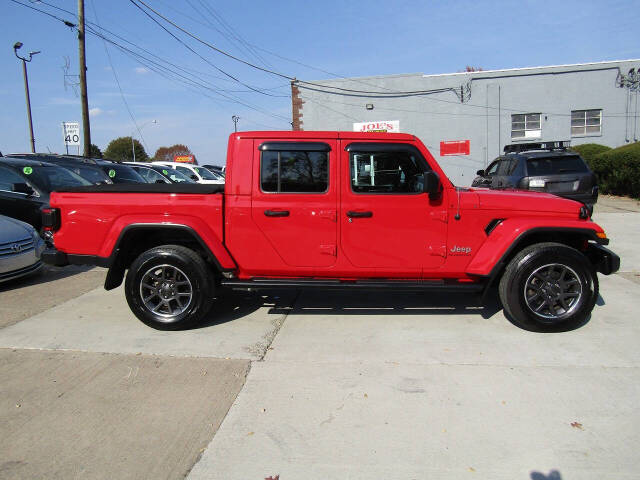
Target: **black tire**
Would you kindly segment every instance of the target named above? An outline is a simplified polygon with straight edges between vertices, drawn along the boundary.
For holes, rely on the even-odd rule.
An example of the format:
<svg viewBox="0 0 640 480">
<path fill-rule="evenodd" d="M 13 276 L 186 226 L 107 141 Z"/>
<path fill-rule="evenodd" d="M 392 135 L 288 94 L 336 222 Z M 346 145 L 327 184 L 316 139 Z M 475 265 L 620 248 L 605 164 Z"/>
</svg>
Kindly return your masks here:
<svg viewBox="0 0 640 480">
<path fill-rule="evenodd" d="M 525 248 L 512 259 L 505 270 L 499 284 L 499 295 L 506 314 L 516 323 L 526 329 L 542 331 L 554 330 L 558 331 L 572 329 L 584 324 L 593 309 L 598 297 L 599 286 L 596 272 L 589 260 L 577 250 L 562 244 L 549 242 L 536 244 Z"/>
<path fill-rule="evenodd" d="M 146 251 L 136 258 L 129 268 L 125 283 L 125 295 L 132 312 L 146 325 L 159 330 L 179 330 L 188 328 L 200 322 L 211 309 L 214 293 L 214 274 L 199 254 L 188 248 L 177 245 L 163 245 Z"/>
</svg>

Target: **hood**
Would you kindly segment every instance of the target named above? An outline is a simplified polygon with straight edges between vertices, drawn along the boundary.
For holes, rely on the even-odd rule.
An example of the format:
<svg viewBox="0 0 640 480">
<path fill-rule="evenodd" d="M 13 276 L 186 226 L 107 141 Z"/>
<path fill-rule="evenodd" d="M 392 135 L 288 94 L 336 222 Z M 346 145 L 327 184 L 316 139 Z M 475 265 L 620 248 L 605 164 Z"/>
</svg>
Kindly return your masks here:
<svg viewBox="0 0 640 480">
<path fill-rule="evenodd" d="M 478 199 L 478 208 L 485 210 L 502 210 L 525 211 L 578 214 L 582 204 L 576 201 L 556 196 L 548 193 L 510 190 L 493 190 L 481 188 L 470 188 L 476 194 Z"/>
<path fill-rule="evenodd" d="M 7 243 L 27 238 L 31 238 L 33 229 L 31 226 L 21 221 L 8 217 L 0 215 L 0 243 Z"/>
</svg>

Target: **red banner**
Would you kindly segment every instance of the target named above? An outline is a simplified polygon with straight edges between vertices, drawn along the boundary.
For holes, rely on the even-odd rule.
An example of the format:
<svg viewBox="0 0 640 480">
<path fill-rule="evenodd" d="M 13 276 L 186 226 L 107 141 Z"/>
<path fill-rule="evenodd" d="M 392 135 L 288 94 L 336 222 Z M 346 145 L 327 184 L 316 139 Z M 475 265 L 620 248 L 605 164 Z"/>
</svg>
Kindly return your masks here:
<svg viewBox="0 0 640 480">
<path fill-rule="evenodd" d="M 470 140 L 461 140 L 457 141 L 440 141 L 440 156 L 459 155 L 470 155 Z"/>
</svg>

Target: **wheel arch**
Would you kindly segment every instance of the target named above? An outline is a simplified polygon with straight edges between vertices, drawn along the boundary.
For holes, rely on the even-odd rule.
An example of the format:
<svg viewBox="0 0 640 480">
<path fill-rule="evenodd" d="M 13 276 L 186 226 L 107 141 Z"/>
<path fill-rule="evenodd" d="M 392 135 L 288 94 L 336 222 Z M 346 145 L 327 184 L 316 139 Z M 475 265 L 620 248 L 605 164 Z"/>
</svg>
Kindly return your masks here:
<svg viewBox="0 0 640 480">
<path fill-rule="evenodd" d="M 502 245 L 496 242 L 486 242 L 481 249 L 492 250 L 491 255 L 497 259 L 491 262 L 491 266 L 487 269 L 487 254 L 479 257 L 480 251 L 476 255 L 467 268 L 467 273 L 487 278 L 487 290 L 495 280 L 500 277 L 509 263 L 519 252 L 533 244 L 551 242 L 563 244 L 585 253 L 590 240 L 602 244 L 607 244 L 609 240 L 598 237 L 596 229 L 586 228 L 564 227 L 534 227 L 519 233 L 514 240 L 506 244 L 503 240 Z"/>
<path fill-rule="evenodd" d="M 187 225 L 175 224 L 132 224 L 125 227 L 121 232 L 113 248 L 112 253 L 109 258 L 109 270 L 105 280 L 104 289 L 109 290 L 116 288 L 122 284 L 125 271 L 142 252 L 158 246 L 170 244 L 183 246 L 191 249 L 198 253 L 215 271 L 221 273 L 234 270 L 234 268 L 226 268 L 220 262 L 216 255 L 209 246 L 193 228 Z M 220 248 L 224 248 L 221 243 Z"/>
</svg>

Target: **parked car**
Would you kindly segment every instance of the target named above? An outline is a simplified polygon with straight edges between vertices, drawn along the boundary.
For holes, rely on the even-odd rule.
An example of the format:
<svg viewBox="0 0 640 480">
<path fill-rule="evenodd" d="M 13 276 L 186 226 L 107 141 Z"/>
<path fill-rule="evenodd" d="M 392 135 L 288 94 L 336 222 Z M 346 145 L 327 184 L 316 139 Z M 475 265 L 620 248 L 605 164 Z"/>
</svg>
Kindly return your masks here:
<svg viewBox="0 0 640 480">
<path fill-rule="evenodd" d="M 225 178 L 225 172 L 224 167 L 216 165 L 201 165 L 205 168 L 206 168 L 213 173 L 222 177 L 223 178 Z"/>
<path fill-rule="evenodd" d="M 196 182 L 180 172 L 174 169 L 162 165 L 148 164 L 143 164 L 139 162 L 126 162 L 126 164 L 130 166 L 144 178 L 150 181 L 148 183 L 190 183 L 195 184 Z"/>
<path fill-rule="evenodd" d="M 152 164 L 159 165 L 163 165 L 174 169 L 184 174 L 196 182 L 203 184 L 225 184 L 224 178 L 214 174 L 204 167 L 188 164 L 176 162 L 152 162 Z"/>
<path fill-rule="evenodd" d="M 146 324 L 159 329 L 180 329 L 216 314 L 214 298 L 224 296 L 227 289 L 313 288 L 318 289 L 419 291 L 437 296 L 450 290 L 483 298 L 495 285 L 508 318 L 532 328 L 574 328 L 588 318 L 598 298 L 598 272 L 607 275 L 618 271 L 621 259 L 603 246 L 610 242 L 601 226 L 591 220 L 587 206 L 553 195 L 523 191 L 497 191 L 455 187 L 423 143 L 415 135 L 395 133 L 262 131 L 233 133 L 229 139 L 229 181 L 224 185 L 108 185 L 70 188 L 52 195 L 52 211 L 45 224 L 54 230 L 55 248 L 43 253 L 44 260 L 53 264 L 88 263 L 110 268 L 104 287 L 110 289 L 120 286 L 126 273 L 124 292 L 132 312 Z"/>
<path fill-rule="evenodd" d="M 107 160 L 96 160 L 96 164 L 105 172 L 114 184 L 148 183 L 141 175 L 128 165 Z"/>
<path fill-rule="evenodd" d="M 45 244 L 36 231 L 32 226 L 26 223 L 6 216 L 0 215 L 0 283 L 10 280 L 38 273 L 42 268 L 41 255 L 45 249 Z"/>
<path fill-rule="evenodd" d="M 484 170 L 478 170 L 476 178 L 472 182 L 472 187 L 485 187 L 493 189 L 519 189 L 544 192 L 553 194 L 578 201 L 591 206 L 597 202 L 598 194 L 597 178 L 577 152 L 568 150 L 569 142 L 562 142 L 553 142 L 531 143 L 508 145 L 504 147 L 505 155 L 498 157 Z"/>
<path fill-rule="evenodd" d="M 27 153 L 23 154 L 11 154 L 7 157 L 15 158 L 19 158 L 43 161 L 61 166 L 70 170 L 94 184 L 109 184 L 113 183 L 105 171 L 97 164 L 95 159 L 86 158 L 81 156 L 38 153 L 32 154 Z"/>
<path fill-rule="evenodd" d="M 139 162 L 125 162 L 124 164 L 129 166 L 137 173 L 148 183 L 172 183 L 172 181 L 166 176 L 159 172 L 158 172 L 149 166 L 140 164 Z"/>
<path fill-rule="evenodd" d="M 50 194 L 54 190 L 65 187 L 93 185 L 89 181 L 63 167 L 49 163 L 27 159 L 4 157 L 0 157 L 0 214 L 18 219 L 31 225 L 39 231 L 41 227 L 41 209 L 48 206 Z"/>
<path fill-rule="evenodd" d="M 16 219 L 0 215 L 0 283 L 26 276 L 35 274 L 41 271 L 43 264 L 41 260 L 41 256 L 46 247 L 45 243 L 32 226 Z"/>
</svg>

